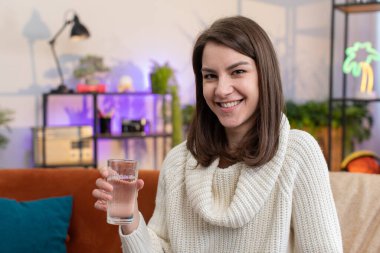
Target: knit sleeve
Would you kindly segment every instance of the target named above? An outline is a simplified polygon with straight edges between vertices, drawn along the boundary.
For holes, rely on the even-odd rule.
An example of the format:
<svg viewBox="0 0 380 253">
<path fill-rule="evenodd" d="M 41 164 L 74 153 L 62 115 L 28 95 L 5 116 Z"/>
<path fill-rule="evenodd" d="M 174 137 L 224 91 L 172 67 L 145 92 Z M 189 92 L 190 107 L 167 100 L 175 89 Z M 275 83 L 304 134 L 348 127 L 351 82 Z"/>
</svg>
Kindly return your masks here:
<svg viewBox="0 0 380 253">
<path fill-rule="evenodd" d="M 119 235 L 122 243 L 122 247 L 123 253 L 147 253 L 152 252 L 152 246 L 148 231 L 143 217 L 140 212 L 140 221 L 138 227 L 135 231 L 130 234 L 126 235 L 122 234 L 121 227 L 120 225 L 119 227 Z"/>
<path fill-rule="evenodd" d="M 166 252 L 164 253 L 172 252 L 169 241 L 168 236 L 167 225 L 166 199 L 165 186 L 165 170 L 167 169 L 164 162 L 162 171 L 161 172 L 159 178 L 157 193 L 156 200 L 156 206 L 152 217 L 149 222 L 148 227 L 149 233 L 152 239 L 152 244 L 154 249 L 155 250 L 151 252 Z"/>
<path fill-rule="evenodd" d="M 122 243 L 123 253 L 168 253 L 172 252 L 170 245 L 168 242 L 166 219 L 165 202 L 166 204 L 165 195 L 165 181 L 164 176 L 166 168 L 165 161 L 164 161 L 162 169 L 160 173 L 158 184 L 155 207 L 154 213 L 147 226 L 141 214 L 140 217 L 140 222 L 138 228 L 134 232 L 129 235 L 122 235 L 120 232 L 120 236 Z"/>
<path fill-rule="evenodd" d="M 339 252 L 343 252 L 342 245 L 342 241 L 339 223 L 331 189 L 329 181 L 329 176 L 326 162 L 319 146 L 315 139 L 305 132 L 299 131 L 295 140 L 295 145 L 297 149 L 295 157 L 299 158 L 299 170 L 295 179 L 293 195 L 292 220 L 292 224 L 294 233 L 295 252 L 327 252 L 332 253 Z"/>
</svg>

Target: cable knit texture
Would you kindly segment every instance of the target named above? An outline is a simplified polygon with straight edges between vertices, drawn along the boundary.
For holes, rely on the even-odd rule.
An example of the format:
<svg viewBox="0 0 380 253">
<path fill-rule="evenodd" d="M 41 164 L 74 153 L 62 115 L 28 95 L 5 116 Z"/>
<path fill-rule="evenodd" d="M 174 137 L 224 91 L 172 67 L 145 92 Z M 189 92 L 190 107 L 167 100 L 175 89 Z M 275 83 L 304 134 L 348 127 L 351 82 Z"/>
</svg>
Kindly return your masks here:
<svg viewBox="0 0 380 253">
<path fill-rule="evenodd" d="M 341 234 L 335 207 L 329 183 L 327 166 L 320 148 L 315 140 L 308 133 L 298 130 L 290 130 L 288 121 L 284 115 L 282 121 L 279 148 L 274 158 L 263 166 L 252 168 L 240 162 L 224 169 L 218 168 L 219 158 L 206 168 L 200 166 L 183 143 L 171 150 L 164 161 L 159 180 L 154 214 L 147 227 L 142 220 L 136 231 L 129 235 L 120 235 L 124 252 L 136 253 L 141 252 L 189 252 L 194 253 L 213 252 L 218 253 L 245 252 L 271 253 L 276 252 L 342 252 Z"/>
</svg>

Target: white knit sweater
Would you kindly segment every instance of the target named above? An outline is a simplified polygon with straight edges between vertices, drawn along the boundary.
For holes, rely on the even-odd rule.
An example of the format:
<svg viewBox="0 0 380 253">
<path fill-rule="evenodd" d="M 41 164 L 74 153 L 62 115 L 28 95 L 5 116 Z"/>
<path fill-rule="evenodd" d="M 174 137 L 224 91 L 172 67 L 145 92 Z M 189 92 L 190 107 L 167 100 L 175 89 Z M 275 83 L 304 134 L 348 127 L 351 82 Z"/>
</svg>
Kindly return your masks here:
<svg viewBox="0 0 380 253">
<path fill-rule="evenodd" d="M 295 252 L 309 252 L 328 253 L 343 252 L 340 229 L 330 186 L 326 163 L 317 142 L 307 133 L 299 130 L 290 130 L 288 121 L 284 116 L 280 137 L 279 148 L 274 158 L 266 164 L 257 168 L 251 168 L 242 163 L 235 164 L 225 169 L 218 168 L 218 159 L 207 168 L 199 167 L 184 143 L 171 150 L 165 160 L 160 175 L 154 214 L 147 227 L 141 215 L 139 227 L 131 235 L 120 235 L 122 243 L 123 252 L 137 253 L 142 252 L 237 253 L 256 252 L 260 253 Z"/>
</svg>

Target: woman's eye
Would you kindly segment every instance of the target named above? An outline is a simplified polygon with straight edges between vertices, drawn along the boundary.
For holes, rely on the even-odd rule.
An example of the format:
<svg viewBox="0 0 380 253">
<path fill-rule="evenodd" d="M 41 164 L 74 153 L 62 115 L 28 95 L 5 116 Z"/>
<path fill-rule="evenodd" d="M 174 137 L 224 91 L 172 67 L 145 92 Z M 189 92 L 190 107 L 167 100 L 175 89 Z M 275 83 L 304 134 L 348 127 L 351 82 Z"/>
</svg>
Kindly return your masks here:
<svg viewBox="0 0 380 253">
<path fill-rule="evenodd" d="M 235 75 L 237 75 L 245 73 L 247 71 L 240 69 L 236 70 L 234 70 L 232 74 Z"/>
<path fill-rule="evenodd" d="M 208 80 L 216 78 L 216 75 L 214 74 L 207 73 L 209 74 L 205 74 L 203 75 L 203 79 Z"/>
</svg>

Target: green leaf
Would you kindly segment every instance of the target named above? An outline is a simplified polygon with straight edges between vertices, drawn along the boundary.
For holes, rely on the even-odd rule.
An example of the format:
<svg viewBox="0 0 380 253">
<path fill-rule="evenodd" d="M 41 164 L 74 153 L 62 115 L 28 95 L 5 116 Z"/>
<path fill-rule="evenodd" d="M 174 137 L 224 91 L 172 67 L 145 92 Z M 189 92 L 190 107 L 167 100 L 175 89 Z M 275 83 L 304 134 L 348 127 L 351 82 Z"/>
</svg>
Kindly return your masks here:
<svg viewBox="0 0 380 253">
<path fill-rule="evenodd" d="M 301 129 L 307 129 L 311 134 L 315 134 L 320 129 L 328 126 L 328 101 L 323 101 L 319 102 L 311 101 L 301 104 L 297 104 L 292 101 L 286 101 L 286 114 L 292 128 Z M 373 124 L 373 118 L 366 103 L 349 103 L 347 102 L 345 111 L 346 117 L 346 135 L 345 144 L 347 152 L 353 151 L 355 143 L 360 143 L 370 138 L 371 134 L 371 128 Z M 334 103 L 332 113 L 332 127 L 337 128 L 342 127 L 342 103 Z"/>
</svg>

